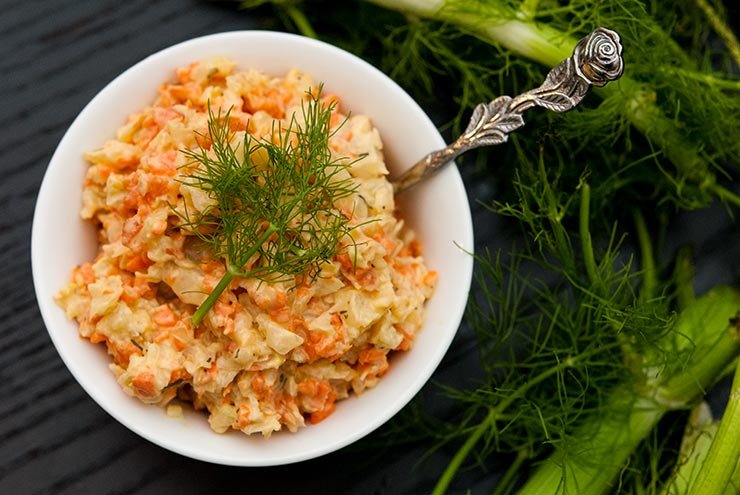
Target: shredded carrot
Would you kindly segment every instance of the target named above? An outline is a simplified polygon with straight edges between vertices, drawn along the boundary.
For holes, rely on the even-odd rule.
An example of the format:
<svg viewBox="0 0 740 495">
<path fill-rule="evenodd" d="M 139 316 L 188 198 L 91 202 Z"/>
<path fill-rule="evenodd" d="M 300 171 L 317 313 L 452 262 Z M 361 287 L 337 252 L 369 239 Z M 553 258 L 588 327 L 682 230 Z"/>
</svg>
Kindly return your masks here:
<svg viewBox="0 0 740 495">
<path fill-rule="evenodd" d="M 311 377 L 297 384 L 298 393 L 302 396 L 301 401 L 309 412 L 311 422 L 315 424 L 321 421 L 327 417 L 334 411 L 335 407 L 336 394 L 328 380 L 319 380 Z"/>
<path fill-rule="evenodd" d="M 411 333 L 406 330 L 405 325 L 395 325 L 394 327 L 403 337 L 402 341 L 396 346 L 394 350 L 404 351 L 408 351 L 411 347 L 415 339 L 415 335 Z"/>
<path fill-rule="evenodd" d="M 188 65 L 184 67 L 180 67 L 175 70 L 175 73 L 179 82 L 184 83 L 192 81 L 191 74 L 193 70 L 198 66 L 198 62 L 193 62 Z"/>
<path fill-rule="evenodd" d="M 233 333 L 234 329 L 235 321 L 234 323 L 235 307 L 231 304 L 225 303 L 219 299 L 215 304 L 213 308 L 216 314 L 221 317 L 223 325 L 223 331 L 224 335 L 229 335 Z"/>
<path fill-rule="evenodd" d="M 122 244 L 135 250 L 136 250 L 133 244 L 133 240 L 142 229 L 144 222 L 143 214 L 137 213 L 137 214 L 127 219 L 123 225 Z"/>
<path fill-rule="evenodd" d="M 105 163 L 101 163 L 97 165 L 98 169 L 98 172 L 102 178 L 106 179 L 113 173 L 117 171 L 117 169 L 109 164 Z"/>
<path fill-rule="evenodd" d="M 211 364 L 209 368 L 202 374 L 201 373 L 199 379 L 195 381 L 199 384 L 211 383 L 218 375 L 218 366 L 216 361 L 214 360 Z"/>
<path fill-rule="evenodd" d="M 131 257 L 131 258 L 125 265 L 125 269 L 131 272 L 140 272 L 145 271 L 152 263 L 144 252 L 143 254 L 137 254 Z"/>
<path fill-rule="evenodd" d="M 254 376 L 251 383 L 252 389 L 257 395 L 258 398 L 264 399 L 271 395 L 273 391 L 271 387 L 267 383 L 262 373 L 257 372 Z"/>
<path fill-rule="evenodd" d="M 246 427 L 250 422 L 249 418 L 251 411 L 247 404 L 243 404 L 238 408 L 235 422 L 233 426 L 236 429 L 242 429 Z"/>
<path fill-rule="evenodd" d="M 163 175 L 171 177 L 175 175 L 177 171 L 176 160 L 179 151 L 173 149 L 164 152 L 158 155 L 149 161 L 148 165 L 151 172 L 159 175 Z M 164 184 L 169 188 L 169 182 Z"/>
<path fill-rule="evenodd" d="M 389 368 L 387 357 L 388 350 L 372 347 L 368 347 L 358 352 L 358 368 L 361 373 L 366 375 L 368 379 L 383 375 Z"/>
<path fill-rule="evenodd" d="M 286 102 L 290 100 L 290 95 L 283 93 L 277 89 L 271 88 L 267 90 L 261 87 L 254 87 L 243 96 L 243 110 L 253 114 L 259 111 L 263 111 L 267 113 L 272 117 L 276 119 L 284 119 Z"/>
<path fill-rule="evenodd" d="M 113 357 L 114 362 L 122 366 L 128 366 L 131 356 L 136 355 L 143 355 L 142 350 L 135 344 L 131 341 L 119 342 L 106 340 L 109 350 Z"/>
<path fill-rule="evenodd" d="M 167 304 L 161 304 L 157 309 L 154 315 L 153 319 L 155 323 L 159 326 L 164 327 L 170 327 L 175 325 L 178 321 L 178 317 Z"/>
<path fill-rule="evenodd" d="M 86 285 L 90 284 L 94 282 L 96 278 L 92 267 L 92 263 L 88 262 L 85 262 L 75 269 L 73 273 L 73 278 L 75 279 L 79 278 L 82 283 Z"/>
<path fill-rule="evenodd" d="M 332 401 L 328 401 L 322 409 L 316 412 L 310 414 L 310 420 L 312 424 L 317 424 L 325 419 L 335 411 L 336 405 L 333 399 Z"/>
<path fill-rule="evenodd" d="M 418 257 L 422 255 L 422 245 L 418 240 L 414 239 L 409 243 L 405 244 L 399 252 L 399 257 Z"/>
<path fill-rule="evenodd" d="M 182 115 L 170 108 L 158 106 L 153 108 L 153 119 L 157 127 L 160 129 L 164 128 L 170 120 L 178 119 L 182 119 Z"/>
<path fill-rule="evenodd" d="M 191 378 L 193 376 L 183 368 L 179 368 L 172 371 L 170 377 L 170 384 L 178 381 L 179 380 L 183 380 Z"/>
<path fill-rule="evenodd" d="M 159 391 L 155 389 L 154 379 L 155 380 L 154 374 L 148 371 L 142 371 L 133 378 L 132 382 L 132 386 L 137 394 L 145 398 L 152 398 L 158 395 Z"/>
</svg>

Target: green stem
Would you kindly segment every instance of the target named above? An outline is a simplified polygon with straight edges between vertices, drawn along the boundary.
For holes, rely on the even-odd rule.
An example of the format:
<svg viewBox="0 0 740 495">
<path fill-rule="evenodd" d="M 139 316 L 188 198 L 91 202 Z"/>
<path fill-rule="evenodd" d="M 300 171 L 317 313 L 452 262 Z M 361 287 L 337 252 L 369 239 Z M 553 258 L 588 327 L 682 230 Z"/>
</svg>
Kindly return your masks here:
<svg viewBox="0 0 740 495">
<path fill-rule="evenodd" d="M 477 2 L 456 2 L 455 8 L 448 8 L 447 0 L 367 0 L 385 8 L 453 24 L 465 28 L 486 42 L 498 44 L 511 51 L 548 66 L 554 66 L 570 56 L 578 40 L 546 24 L 530 19 L 511 19 L 511 13 L 502 3 L 498 5 L 494 2 L 486 3 L 486 21 L 482 21 L 481 5 Z"/>
<path fill-rule="evenodd" d="M 664 379 L 656 398 L 662 402 L 673 404 L 682 402 L 698 393 L 705 393 L 724 372 L 737 356 L 740 345 L 740 292 L 731 287 L 717 286 L 688 306 L 681 312 L 675 328 L 675 333 L 692 340 L 693 351 L 685 364 L 669 378 Z"/>
<path fill-rule="evenodd" d="M 575 434 L 572 450 L 558 449 L 555 454 L 543 462 L 518 493 L 518 495 L 535 495 L 577 493 L 581 495 L 600 495 L 609 488 L 638 444 L 648 435 L 666 411 L 666 408 L 645 397 L 636 397 L 630 385 L 615 390 L 603 409 L 590 423 L 585 425 Z"/>
<path fill-rule="evenodd" d="M 698 474 L 696 482 L 692 485 L 687 495 L 722 495 L 729 492 L 727 490 L 740 457 L 740 360 L 737 360 L 736 368 L 728 402 L 722 417 L 718 431 L 712 440 L 710 448 Z"/>
<path fill-rule="evenodd" d="M 519 471 L 524 461 L 530 456 L 523 450 L 518 452 L 517 456 L 508 468 L 499 482 L 492 495 L 502 495 L 510 493 L 513 484 L 519 474 Z"/>
<path fill-rule="evenodd" d="M 226 272 L 215 287 L 204 301 L 197 309 L 192 317 L 192 324 L 193 328 L 197 328 L 201 323 L 210 309 L 214 306 L 220 296 L 236 276 L 243 275 L 240 271 L 244 266 L 236 267 L 227 263 L 227 267 Z M 277 229 L 271 223 L 260 238 L 252 245 L 243 258 L 244 262 L 248 261 Z"/>
<path fill-rule="evenodd" d="M 517 399 L 523 396 L 527 390 L 569 367 L 573 367 L 573 358 L 568 358 L 536 376 L 517 389 L 504 400 L 495 407 L 491 408 L 485 418 L 478 424 L 448 465 L 435 486 L 432 495 L 441 495 L 445 493 L 448 487 L 462 463 L 467 457 L 473 447 L 478 441 L 485 431 L 490 428 L 507 408 Z"/>
<path fill-rule="evenodd" d="M 692 411 L 685 427 L 673 474 L 661 488 L 657 495 L 688 495 L 689 487 L 695 482 L 700 468 L 707 456 L 712 439 L 716 434 L 719 423 L 713 420 L 709 406 L 706 402 L 700 402 Z"/>
<path fill-rule="evenodd" d="M 192 325 L 195 329 L 198 327 L 208 312 L 216 302 L 222 293 L 236 276 L 236 272 L 232 270 L 230 266 L 227 266 L 227 271 L 205 300 L 198 308 L 193 315 L 192 320 Z"/>
<path fill-rule="evenodd" d="M 684 69 L 680 67 L 660 67 L 655 69 L 666 78 L 676 77 L 680 77 L 694 80 L 705 84 L 708 86 L 713 86 L 735 91 L 740 90 L 740 81 L 727 79 L 715 76 L 716 75 L 690 70 Z"/>
<path fill-rule="evenodd" d="M 715 183 L 709 186 L 709 190 L 713 193 L 723 202 L 734 204 L 736 206 L 740 206 L 740 197 L 722 186 Z"/>
<path fill-rule="evenodd" d="M 457 452 L 444 471 L 437 482 L 433 490 L 432 495 L 443 495 L 457 472 L 462 463 L 467 457 L 474 446 L 489 427 L 495 422 L 496 416 L 495 409 L 491 409 L 485 418 L 478 425 L 462 446 Z"/>
<path fill-rule="evenodd" d="M 548 219 L 551 226 L 555 242 L 555 247 L 559 257 L 564 266 L 565 271 L 572 274 L 576 271 L 571 250 L 572 247 L 562 223 L 562 214 L 559 209 L 559 203 L 550 185 L 543 157 L 541 155 L 538 161 L 538 171 L 540 180 L 543 187 L 543 192 L 549 212 L 548 213 Z"/>
<path fill-rule="evenodd" d="M 736 64 L 740 65 L 740 43 L 729 25 L 723 20 L 706 0 L 696 0 L 697 6 L 704 12 L 713 28 L 724 42 L 731 56 Z"/>
<path fill-rule="evenodd" d="M 294 5 L 287 5 L 282 7 L 287 15 L 295 25 L 298 31 L 303 35 L 314 39 L 318 39 L 318 36 L 302 10 Z"/>
<path fill-rule="evenodd" d="M 524 20 L 530 21 L 534 20 L 539 6 L 540 0 L 523 0 L 521 4 L 517 13 L 517 18 Z"/>
<path fill-rule="evenodd" d="M 584 182 L 581 186 L 580 208 L 579 217 L 579 230 L 585 268 L 590 281 L 592 285 L 596 285 L 599 281 L 598 276 L 598 272 L 595 260 L 589 224 L 590 222 L 590 188 L 588 184 Z"/>
<path fill-rule="evenodd" d="M 695 275 L 695 271 L 690 248 L 686 247 L 681 247 L 676 254 L 676 264 L 674 274 L 676 289 L 676 295 L 677 307 L 682 310 L 691 304 L 696 298 L 693 286 Z"/>
<path fill-rule="evenodd" d="M 634 219 L 637 236 L 640 249 L 643 281 L 641 293 L 641 297 L 645 300 L 649 300 L 653 298 L 658 284 L 657 279 L 657 272 L 654 260 L 654 255 L 649 233 L 644 217 L 640 211 L 635 211 L 633 215 Z"/>
<path fill-rule="evenodd" d="M 740 458 L 738 458 L 734 472 L 729 484 L 728 488 L 736 493 L 740 493 Z"/>
<path fill-rule="evenodd" d="M 690 179 L 697 184 L 711 183 L 714 176 L 710 171 L 709 163 L 697 152 L 698 147 L 684 135 L 680 133 L 675 121 L 665 116 L 657 105 L 655 92 L 645 85 L 626 76 L 622 76 L 616 84 L 611 84 L 598 89 L 593 92 L 605 98 L 612 97 L 617 98 L 623 102 L 621 106 L 623 115 L 634 127 L 657 147 L 669 161 L 673 163 L 678 173 Z"/>
</svg>

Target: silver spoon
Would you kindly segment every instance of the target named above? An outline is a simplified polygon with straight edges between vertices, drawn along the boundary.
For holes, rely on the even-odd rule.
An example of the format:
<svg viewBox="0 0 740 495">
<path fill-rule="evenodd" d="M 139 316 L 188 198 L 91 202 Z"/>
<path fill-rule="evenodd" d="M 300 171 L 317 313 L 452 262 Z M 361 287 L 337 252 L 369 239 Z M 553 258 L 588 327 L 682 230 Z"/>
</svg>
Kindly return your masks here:
<svg viewBox="0 0 740 495">
<path fill-rule="evenodd" d="M 599 27 L 578 42 L 571 56 L 552 69 L 541 86 L 515 97 L 501 96 L 486 104 L 482 103 L 476 106 L 465 132 L 453 143 L 442 149 L 429 153 L 393 182 L 394 192 L 398 193 L 417 183 L 468 150 L 483 146 L 496 145 L 507 141 L 509 133 L 525 125 L 521 113 L 534 106 L 539 106 L 555 112 L 565 112 L 577 106 L 592 86 L 602 86 L 621 77 L 623 70 L 622 47 L 619 35 L 614 31 Z"/>
</svg>

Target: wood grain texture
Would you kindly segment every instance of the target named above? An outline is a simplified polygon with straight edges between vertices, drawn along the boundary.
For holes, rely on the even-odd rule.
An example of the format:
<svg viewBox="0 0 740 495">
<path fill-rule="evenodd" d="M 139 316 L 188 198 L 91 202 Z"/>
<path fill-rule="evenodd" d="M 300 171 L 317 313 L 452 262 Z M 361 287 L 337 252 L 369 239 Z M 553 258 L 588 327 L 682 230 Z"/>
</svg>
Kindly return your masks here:
<svg viewBox="0 0 740 495">
<path fill-rule="evenodd" d="M 111 418 L 86 395 L 65 368 L 48 337 L 36 305 L 31 276 L 30 231 L 36 195 L 49 159 L 65 130 L 88 101 L 111 79 L 149 54 L 185 39 L 220 31 L 272 27 L 272 20 L 237 11 L 230 6 L 195 0 L 56 0 L 30 1 L 0 0 L 0 129 L 0 167 L 3 179 L 0 183 L 0 415 L 0 494 L 137 494 L 264 493 L 412 495 L 428 493 L 451 454 L 444 451 L 421 460 L 427 448 L 423 445 L 392 449 L 383 448 L 377 433 L 339 452 L 299 464 L 272 468 L 234 468 L 199 462 L 169 452 L 142 439 Z M 688 216 L 671 237 L 671 248 L 685 239 L 698 239 L 700 284 L 737 281 L 740 264 L 740 240 L 722 207 Z M 451 384 L 462 384 L 474 374 L 476 355 L 470 331 L 464 325 L 434 379 Z M 497 225 L 472 198 L 487 202 L 495 195 L 494 185 L 474 180 L 464 171 L 476 222 L 476 249 L 495 246 Z M 478 470 L 459 475 L 454 487 L 490 494 L 496 479 Z M 444 403 L 430 402 L 444 415 Z"/>
</svg>

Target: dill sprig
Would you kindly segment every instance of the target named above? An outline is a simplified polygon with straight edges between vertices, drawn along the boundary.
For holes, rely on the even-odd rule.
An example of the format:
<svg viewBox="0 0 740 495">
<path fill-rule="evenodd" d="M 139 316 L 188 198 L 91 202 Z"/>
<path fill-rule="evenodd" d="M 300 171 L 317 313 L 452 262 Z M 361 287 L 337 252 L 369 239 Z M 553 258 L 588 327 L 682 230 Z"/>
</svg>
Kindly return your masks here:
<svg viewBox="0 0 740 495">
<path fill-rule="evenodd" d="M 350 224 L 351 212 L 342 211 L 337 205 L 338 201 L 353 194 L 357 186 L 346 170 L 353 162 L 347 159 L 333 159 L 328 140 L 339 130 L 331 128 L 330 122 L 335 103 L 324 104 L 320 99 L 321 89 L 314 95 L 309 91 L 301 106 L 301 119 L 294 114 L 286 127 L 276 123 L 268 137 L 257 139 L 245 131 L 243 139 L 239 139 L 240 133 L 231 126 L 230 111 L 214 113 L 209 107 L 207 132 L 200 135 L 198 149 L 183 151 L 190 160 L 184 167 L 182 184 L 203 190 L 212 202 L 202 211 L 192 213 L 185 202 L 182 211 L 178 211 L 184 229 L 199 238 L 214 259 L 223 258 L 227 272 L 193 315 L 193 325 L 198 326 L 209 310 L 235 277 L 250 277 L 269 282 L 290 280 L 298 276 L 315 277 L 341 246 L 341 241 L 354 227 Z"/>
</svg>

